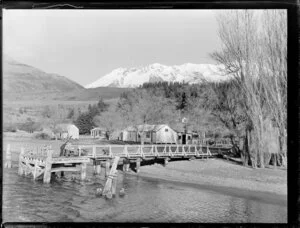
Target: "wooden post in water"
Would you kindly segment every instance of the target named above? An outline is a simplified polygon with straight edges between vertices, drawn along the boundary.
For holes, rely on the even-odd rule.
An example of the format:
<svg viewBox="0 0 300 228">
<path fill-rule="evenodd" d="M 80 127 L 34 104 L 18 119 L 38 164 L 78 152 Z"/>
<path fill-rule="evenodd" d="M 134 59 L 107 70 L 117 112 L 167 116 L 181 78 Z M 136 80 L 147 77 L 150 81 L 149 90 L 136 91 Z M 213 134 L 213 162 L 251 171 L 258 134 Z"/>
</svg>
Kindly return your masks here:
<svg viewBox="0 0 300 228">
<path fill-rule="evenodd" d="M 123 170 L 124 172 L 128 172 L 129 171 L 130 161 L 129 159 L 124 159 L 123 162 Z"/>
<path fill-rule="evenodd" d="M 7 144 L 6 155 L 5 169 L 6 168 L 12 168 L 11 158 L 12 159 L 11 157 L 10 144 Z"/>
<path fill-rule="evenodd" d="M 207 160 L 208 158 L 209 148 L 207 144 L 206 158 Z"/>
<path fill-rule="evenodd" d="M 86 179 L 86 175 L 87 163 L 86 164 L 85 162 L 81 164 L 81 180 L 85 180 Z"/>
<path fill-rule="evenodd" d="M 95 159 L 96 165 L 96 174 L 100 175 L 101 173 L 101 162 L 96 160 Z"/>
<path fill-rule="evenodd" d="M 22 146 L 21 151 L 19 157 L 19 166 L 18 173 L 19 175 L 23 175 L 24 173 L 22 162 L 24 153 L 24 149 Z"/>
<path fill-rule="evenodd" d="M 109 160 L 106 160 L 105 163 L 105 176 L 106 178 L 109 174 L 110 163 Z"/>
<path fill-rule="evenodd" d="M 167 166 L 169 159 L 170 158 L 164 158 L 164 166 Z"/>
<path fill-rule="evenodd" d="M 117 176 L 118 178 L 117 173 L 117 169 L 114 174 L 114 176 L 112 180 L 112 194 L 113 196 L 116 195 L 117 180 Z"/>
<path fill-rule="evenodd" d="M 123 172 L 127 171 L 126 170 L 126 159 L 124 157 L 123 162 Z"/>
<path fill-rule="evenodd" d="M 116 170 L 118 163 L 120 157 L 116 156 L 115 158 L 114 156 L 114 159 L 112 167 L 109 174 L 105 185 L 103 191 L 103 196 L 106 196 L 107 198 L 111 198 L 112 194 L 112 181 L 114 177 L 114 176 L 117 172 Z M 116 182 L 115 185 L 116 187 Z"/>
<path fill-rule="evenodd" d="M 36 180 L 37 176 L 38 160 L 36 157 L 35 161 L 33 175 L 33 179 Z"/>
<path fill-rule="evenodd" d="M 136 163 L 136 172 L 138 173 L 140 169 L 140 165 L 141 159 L 139 158 L 137 158 Z"/>
<path fill-rule="evenodd" d="M 53 152 L 52 150 L 48 150 L 47 153 L 46 165 L 45 166 L 44 177 L 43 182 L 46 183 L 50 183 L 51 177 L 52 160 L 52 152 Z"/>
</svg>

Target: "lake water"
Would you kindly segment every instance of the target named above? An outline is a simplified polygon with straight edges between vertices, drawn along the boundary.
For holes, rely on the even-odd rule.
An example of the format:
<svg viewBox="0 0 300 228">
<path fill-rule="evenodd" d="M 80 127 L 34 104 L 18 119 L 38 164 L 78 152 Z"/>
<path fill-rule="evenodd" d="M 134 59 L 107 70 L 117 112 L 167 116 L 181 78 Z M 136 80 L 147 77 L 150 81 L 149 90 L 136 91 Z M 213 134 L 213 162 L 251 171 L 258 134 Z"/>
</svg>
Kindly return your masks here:
<svg viewBox="0 0 300 228">
<path fill-rule="evenodd" d="M 104 182 L 104 176 L 93 176 L 91 167 L 88 168 L 88 180 L 84 182 L 77 180 L 73 181 L 70 174 L 66 174 L 62 180 L 58 178 L 52 181 L 51 184 L 43 184 L 42 181 L 35 181 L 30 178 L 22 177 L 17 175 L 16 163 L 13 169 L 4 169 L 3 178 L 3 222 L 180 222 L 191 222 L 204 223 L 208 222 L 221 223 L 240 223 L 262 222 L 287 223 L 287 205 L 274 204 L 262 202 L 261 200 L 236 197 L 218 192 L 208 190 L 160 180 L 153 179 L 127 174 L 119 171 L 118 179 L 117 192 L 124 186 L 126 194 L 122 197 L 118 195 L 114 198 L 110 200 L 99 197 L 95 195 L 96 189 L 103 186 Z M 79 178 L 78 174 L 75 178 Z"/>
</svg>

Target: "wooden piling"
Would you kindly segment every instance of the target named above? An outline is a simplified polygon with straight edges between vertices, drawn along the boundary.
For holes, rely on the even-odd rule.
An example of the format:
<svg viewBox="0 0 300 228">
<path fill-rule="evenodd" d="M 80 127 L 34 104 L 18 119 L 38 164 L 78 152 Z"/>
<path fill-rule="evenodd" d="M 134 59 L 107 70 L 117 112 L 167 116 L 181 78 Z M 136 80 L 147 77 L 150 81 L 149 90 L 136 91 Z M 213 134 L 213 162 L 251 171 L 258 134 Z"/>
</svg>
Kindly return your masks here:
<svg viewBox="0 0 300 228">
<path fill-rule="evenodd" d="M 46 183 L 50 183 L 51 177 L 52 160 L 52 150 L 48 150 L 47 153 L 46 165 L 45 166 L 44 177 L 43 182 Z"/>
<path fill-rule="evenodd" d="M 138 173 L 140 170 L 140 165 L 141 159 L 139 158 L 137 158 L 136 163 L 136 172 Z"/>
<path fill-rule="evenodd" d="M 114 174 L 114 178 L 112 180 L 112 195 L 116 195 L 117 180 L 117 170 Z"/>
<path fill-rule="evenodd" d="M 110 166 L 110 162 L 108 160 L 106 161 L 105 162 L 105 177 L 108 177 L 109 173 L 110 169 L 109 171 Z"/>
<path fill-rule="evenodd" d="M 38 163 L 38 159 L 35 159 L 34 169 L 33 174 L 33 179 L 36 180 L 37 176 Z"/>
<path fill-rule="evenodd" d="M 11 157 L 10 144 L 7 144 L 6 155 L 6 159 L 5 168 L 12 168 L 12 166 L 11 159 L 12 161 Z"/>
<path fill-rule="evenodd" d="M 120 157 L 116 156 L 114 159 L 111 170 L 110 171 L 105 185 L 103 191 L 103 196 L 105 196 L 109 198 L 112 198 L 110 197 L 112 194 L 112 182 L 115 177 L 115 174 L 117 174 L 116 167 L 117 169 L 118 162 Z M 115 184 L 116 186 L 116 183 Z"/>
<path fill-rule="evenodd" d="M 99 161 L 99 164 L 96 165 L 96 174 L 100 175 L 101 173 L 101 165 Z"/>
<path fill-rule="evenodd" d="M 86 173 L 87 165 L 85 162 L 81 164 L 81 180 L 85 180 L 86 178 Z"/>
<path fill-rule="evenodd" d="M 24 153 L 24 149 L 22 146 L 21 151 L 19 155 L 19 166 L 18 173 L 19 175 L 23 175 L 24 173 L 22 162 Z"/>
<path fill-rule="evenodd" d="M 170 159 L 166 158 L 164 160 L 164 166 L 167 166 L 169 160 Z"/>
</svg>

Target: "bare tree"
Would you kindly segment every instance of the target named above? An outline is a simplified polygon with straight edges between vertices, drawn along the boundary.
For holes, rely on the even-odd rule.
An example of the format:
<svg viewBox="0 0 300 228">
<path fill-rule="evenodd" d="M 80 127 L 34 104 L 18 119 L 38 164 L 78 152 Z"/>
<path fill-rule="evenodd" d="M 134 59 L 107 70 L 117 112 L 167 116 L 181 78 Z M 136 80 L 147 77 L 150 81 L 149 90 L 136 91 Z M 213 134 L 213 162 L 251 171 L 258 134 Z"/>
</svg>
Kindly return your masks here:
<svg viewBox="0 0 300 228">
<path fill-rule="evenodd" d="M 99 115 L 94 118 L 94 123 L 98 126 L 102 127 L 106 129 L 108 138 L 107 139 L 109 140 L 111 135 L 115 130 L 119 130 L 124 128 L 125 124 L 119 112 L 118 113 L 114 107 L 110 107 L 107 111 L 103 112 Z"/>
<path fill-rule="evenodd" d="M 265 163 L 264 159 L 265 155 L 263 138 L 265 126 L 263 122 L 271 117 L 276 123 L 280 131 L 282 146 L 285 140 L 284 135 L 286 119 L 286 103 L 282 100 L 285 98 L 286 84 L 286 23 L 284 22 L 285 14 L 281 11 L 274 11 L 270 14 L 268 11 L 263 12 L 264 26 L 259 26 L 257 20 L 261 15 L 255 11 L 243 10 L 237 10 L 235 11 L 225 11 L 218 15 L 219 29 L 219 34 L 224 46 L 221 51 L 213 53 L 212 57 L 224 66 L 224 72 L 235 76 L 237 84 L 241 91 L 243 110 L 247 117 L 245 132 L 246 137 L 244 151 L 250 158 L 253 167 L 259 166 L 264 167 Z M 284 34 L 279 34 L 281 29 Z M 282 153 L 284 158 L 286 153 Z"/>
</svg>

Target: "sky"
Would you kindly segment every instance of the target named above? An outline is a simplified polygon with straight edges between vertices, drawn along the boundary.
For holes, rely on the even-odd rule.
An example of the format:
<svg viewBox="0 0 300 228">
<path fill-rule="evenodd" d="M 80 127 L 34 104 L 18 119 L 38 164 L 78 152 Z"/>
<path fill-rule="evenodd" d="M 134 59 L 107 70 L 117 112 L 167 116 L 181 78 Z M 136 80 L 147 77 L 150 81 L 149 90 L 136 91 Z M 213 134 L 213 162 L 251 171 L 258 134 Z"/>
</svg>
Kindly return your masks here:
<svg viewBox="0 0 300 228">
<path fill-rule="evenodd" d="M 220 47 L 220 41 L 218 37 L 218 26 L 215 17 L 216 13 L 212 10 L 7 10 L 3 9 L 3 53 L 19 62 L 33 66 L 49 73 L 56 73 L 67 77 L 84 86 L 96 80 L 115 69 L 121 67 L 126 68 L 144 66 L 155 63 L 167 65 L 180 65 L 186 63 L 214 63 L 209 54 Z"/>
</svg>

